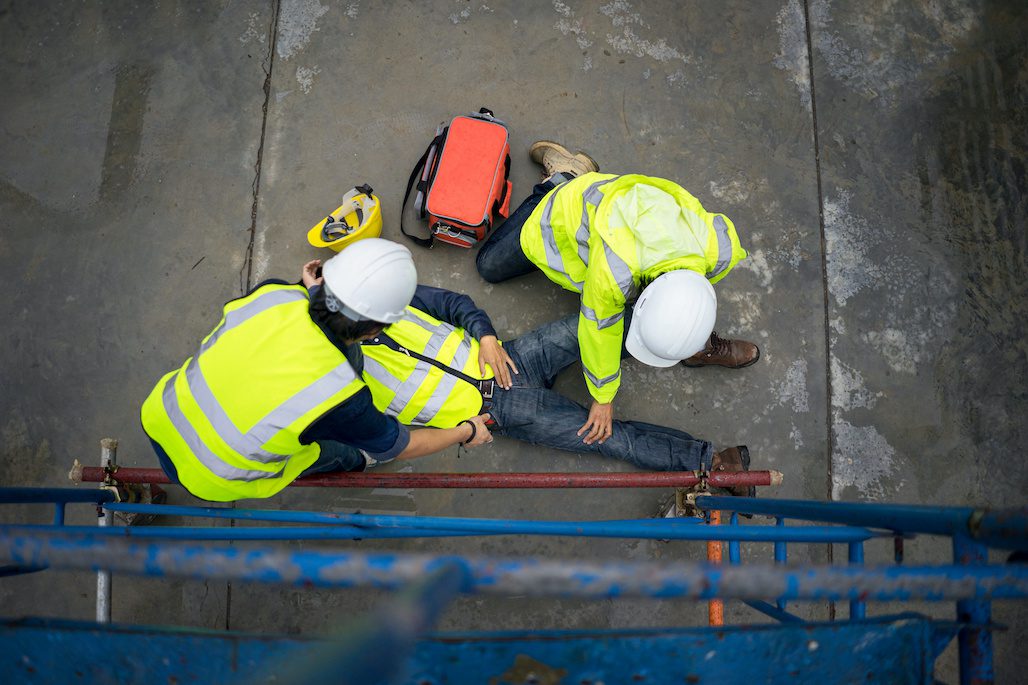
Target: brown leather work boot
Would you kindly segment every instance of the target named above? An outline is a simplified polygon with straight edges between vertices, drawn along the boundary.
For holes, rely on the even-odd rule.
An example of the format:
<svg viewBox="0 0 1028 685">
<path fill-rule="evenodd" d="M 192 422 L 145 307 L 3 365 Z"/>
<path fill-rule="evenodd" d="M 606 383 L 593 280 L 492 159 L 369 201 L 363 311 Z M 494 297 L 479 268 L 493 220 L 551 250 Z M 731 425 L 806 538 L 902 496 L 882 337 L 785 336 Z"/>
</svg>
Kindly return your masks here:
<svg viewBox="0 0 1028 685">
<path fill-rule="evenodd" d="M 576 176 L 591 172 L 599 172 L 599 166 L 591 157 L 581 151 L 577 151 L 573 155 L 567 148 L 555 142 L 543 140 L 532 143 L 529 151 L 531 159 L 538 164 L 542 165 L 547 177 L 559 172 L 568 172 Z"/>
<path fill-rule="evenodd" d="M 688 367 L 697 367 L 711 365 L 716 365 L 736 369 L 747 367 L 758 361 L 760 357 L 760 351 L 756 344 L 745 341 L 724 339 L 718 336 L 716 332 L 712 332 L 705 348 L 691 357 L 682 361 L 682 364 Z"/>
<path fill-rule="evenodd" d="M 713 454 L 711 466 L 711 473 L 720 472 L 734 472 L 749 471 L 750 457 L 747 446 L 739 446 L 726 448 Z M 733 496 L 743 496 L 756 497 L 755 486 L 739 486 L 727 489 Z"/>
</svg>

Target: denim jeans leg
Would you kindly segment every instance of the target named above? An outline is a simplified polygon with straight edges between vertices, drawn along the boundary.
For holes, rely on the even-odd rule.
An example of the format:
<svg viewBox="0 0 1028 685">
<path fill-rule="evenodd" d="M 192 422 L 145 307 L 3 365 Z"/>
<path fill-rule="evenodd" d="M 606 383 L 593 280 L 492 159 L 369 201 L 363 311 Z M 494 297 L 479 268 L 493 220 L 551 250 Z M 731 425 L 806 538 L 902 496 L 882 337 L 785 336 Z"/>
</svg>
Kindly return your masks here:
<svg viewBox="0 0 1028 685">
<path fill-rule="evenodd" d="M 698 439 L 681 430 L 635 421 L 614 421 L 612 437 L 602 444 L 587 445 L 577 433 L 587 420 L 589 410 L 554 391 L 543 388 L 515 387 L 508 391 L 500 391 L 494 396 L 492 412 L 500 427 L 499 434 L 534 444 L 572 452 L 595 453 L 625 461 L 641 469 L 657 471 L 684 471 L 710 468 L 713 449 L 711 442 Z"/>
<path fill-rule="evenodd" d="M 557 375 L 580 358 L 577 336 L 578 315 L 573 315 L 542 326 L 504 345 L 505 349 L 515 361 L 519 373 L 514 379 L 519 386 L 551 388 Z"/>
<path fill-rule="evenodd" d="M 335 441 L 326 440 L 317 442 L 321 450 L 319 458 L 309 467 L 301 473 L 299 477 L 320 473 L 343 471 L 364 471 L 366 464 L 365 458 L 359 450 L 343 443 Z"/>
<path fill-rule="evenodd" d="M 537 268 L 525 255 L 520 244 L 521 229 L 543 197 L 557 185 L 553 181 L 548 180 L 535 186 L 532 193 L 493 233 L 480 248 L 476 260 L 476 266 L 481 276 L 490 283 L 497 283 L 530 273 Z"/>
</svg>

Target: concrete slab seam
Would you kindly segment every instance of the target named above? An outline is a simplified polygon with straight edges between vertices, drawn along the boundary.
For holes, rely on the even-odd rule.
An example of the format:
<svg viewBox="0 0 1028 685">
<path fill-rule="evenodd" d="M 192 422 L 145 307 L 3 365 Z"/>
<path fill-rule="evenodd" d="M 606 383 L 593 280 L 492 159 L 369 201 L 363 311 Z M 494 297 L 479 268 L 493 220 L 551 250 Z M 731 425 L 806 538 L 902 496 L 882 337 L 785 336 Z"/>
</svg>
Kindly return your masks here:
<svg viewBox="0 0 1028 685">
<path fill-rule="evenodd" d="M 824 312 L 824 334 L 826 359 L 831 359 L 829 323 L 829 306 L 827 260 L 824 212 L 824 201 L 820 160 L 820 145 L 818 128 L 809 0 L 804 0 L 803 6 L 807 48 L 807 58 L 808 66 L 815 170 L 817 186 Z M 832 457 L 834 446 L 831 405 L 832 389 L 831 364 L 826 364 L 825 375 L 826 393 L 825 400 L 826 444 L 827 448 L 826 465 L 827 495 L 831 499 L 833 488 Z M 828 606 L 829 620 L 835 620 L 835 603 L 829 600 Z M 829 564 L 833 564 L 833 547 L 830 543 L 827 547 L 827 559 Z"/>
<path fill-rule="evenodd" d="M 271 22 L 269 29 L 268 51 L 262 63 L 262 69 L 266 76 L 263 84 L 264 100 L 262 106 L 262 121 L 261 130 L 254 170 L 254 178 L 252 186 L 251 224 L 249 230 L 249 240 L 240 274 L 240 295 L 244 294 L 252 287 L 253 255 L 256 232 L 261 173 L 267 126 L 272 77 L 275 60 L 275 53 L 281 4 L 281 0 L 273 0 L 273 9 Z"/>
</svg>

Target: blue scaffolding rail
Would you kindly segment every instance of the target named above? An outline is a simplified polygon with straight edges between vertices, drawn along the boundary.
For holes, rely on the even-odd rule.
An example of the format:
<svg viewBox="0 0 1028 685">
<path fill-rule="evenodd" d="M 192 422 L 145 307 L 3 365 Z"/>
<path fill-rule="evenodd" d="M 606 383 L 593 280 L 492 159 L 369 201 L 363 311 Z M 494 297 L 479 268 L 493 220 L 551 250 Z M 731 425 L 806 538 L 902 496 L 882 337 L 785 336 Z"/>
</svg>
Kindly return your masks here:
<svg viewBox="0 0 1028 685">
<path fill-rule="evenodd" d="M 958 637 L 961 683 L 993 683 L 991 601 L 1028 598 L 1028 565 L 988 562 L 988 549 L 1028 552 L 1028 508 L 1005 510 L 740 498 L 701 494 L 693 499 L 701 518 L 600 521 L 544 521 L 372 515 L 118 503 L 116 489 L 108 489 L 0 488 L 0 503 L 41 503 L 55 506 L 52 525 L 0 525 L 0 575 L 31 573 L 50 568 L 98 572 L 97 624 L 33 619 L 8 620 L 0 628 L 0 672 L 13 675 L 5 682 L 408 682 L 421 684 L 463 682 L 740 682 L 864 682 L 869 675 L 883 682 L 931 683 L 933 662 L 953 637 Z M 309 638 L 110 625 L 110 573 L 330 588 L 371 587 L 397 591 L 391 602 L 332 637 Z M 597 631 L 533 631 L 426 635 L 447 603 L 461 594 L 598 599 L 636 597 L 693 600 L 739 600 L 779 622 L 760 626 Z M 593 562 L 343 550 L 304 550 L 280 546 L 235 547 L 232 542 L 467 536 L 471 535 L 545 535 L 673 540 L 720 540 L 729 548 L 727 565 L 683 562 Z M 114 512 L 234 519 L 271 524 L 241 527 L 118 527 L 109 525 Z M 955 601 L 954 621 L 937 621 L 913 613 L 867 618 L 868 601 Z M 920 534 L 951 538 L 953 561 L 939 565 L 905 565 L 902 541 Z M 846 565 L 788 566 L 788 544 L 846 544 L 849 552 Z M 847 620 L 812 623 L 789 611 L 788 601 L 849 602 Z M 65 506 L 77 503 L 96 505 L 101 527 L 65 525 Z M 894 543 L 893 565 L 864 565 L 864 544 L 883 539 Z M 741 563 L 741 542 L 772 544 L 774 564 Z M 775 525 L 742 525 L 739 513 L 773 517 Z M 713 511 L 732 512 L 726 525 L 704 525 Z M 98 664 L 96 653 L 117 654 L 117 658 Z"/>
</svg>

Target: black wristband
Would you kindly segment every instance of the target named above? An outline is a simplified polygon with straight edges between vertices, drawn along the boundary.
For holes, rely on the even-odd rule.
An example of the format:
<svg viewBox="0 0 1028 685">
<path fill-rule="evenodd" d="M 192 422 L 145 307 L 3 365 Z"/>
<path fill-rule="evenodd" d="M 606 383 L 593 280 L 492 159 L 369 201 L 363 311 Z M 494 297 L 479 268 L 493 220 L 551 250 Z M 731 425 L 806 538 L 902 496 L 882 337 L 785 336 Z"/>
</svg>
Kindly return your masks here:
<svg viewBox="0 0 1028 685">
<path fill-rule="evenodd" d="M 470 425 L 472 429 L 472 433 L 470 437 L 466 440 L 459 443 L 461 446 L 465 446 L 469 442 L 474 440 L 477 434 L 477 428 L 475 424 L 471 420 L 467 419 L 457 423 L 458 427 L 466 423 Z"/>
</svg>

